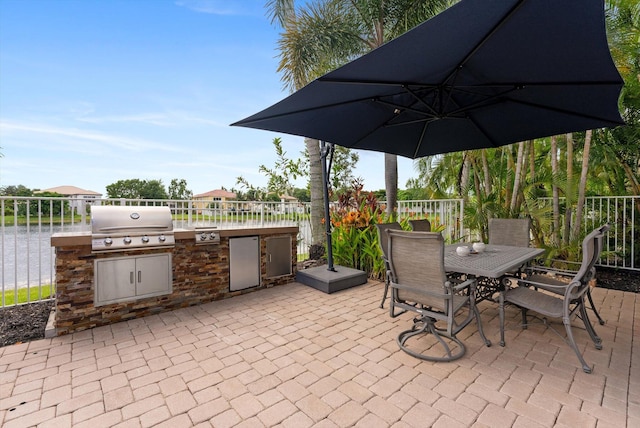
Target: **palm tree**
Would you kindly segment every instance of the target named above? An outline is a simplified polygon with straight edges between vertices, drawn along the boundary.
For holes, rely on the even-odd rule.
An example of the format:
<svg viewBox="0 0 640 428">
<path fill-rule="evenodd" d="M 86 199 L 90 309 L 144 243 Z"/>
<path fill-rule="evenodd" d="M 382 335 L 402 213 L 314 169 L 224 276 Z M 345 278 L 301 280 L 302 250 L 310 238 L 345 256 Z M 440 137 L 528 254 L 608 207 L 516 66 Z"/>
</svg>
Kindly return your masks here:
<svg viewBox="0 0 640 428">
<path fill-rule="evenodd" d="M 320 147 L 320 143 L 317 139 L 305 138 L 306 151 L 309 157 L 309 176 L 311 216 L 312 245 L 322 245 L 326 240 L 322 220 L 324 216 L 323 199 L 322 169 Z M 287 37 L 293 39 L 299 34 L 298 24 L 295 7 L 294 0 L 269 0 L 266 5 L 273 24 L 277 22 L 283 30 L 283 40 Z M 283 72 L 283 80 L 288 88 L 293 91 L 300 89 L 311 81 L 311 73 L 298 69 L 298 62 L 288 58 L 285 65 L 285 51 L 282 51 L 279 71 Z M 295 41 L 291 41 L 294 45 L 287 52 L 295 51 Z"/>
<path fill-rule="evenodd" d="M 626 182 L 624 188 L 634 195 L 640 195 L 640 155 L 637 149 L 640 138 L 640 76 L 640 14 L 640 3 L 636 0 L 608 0 L 606 3 L 607 31 L 610 48 L 614 61 L 625 82 L 620 101 L 621 112 L 627 126 L 605 131 L 598 135 L 608 147 L 611 155 L 615 156 L 626 178 Z"/>
<path fill-rule="evenodd" d="M 369 51 L 398 36 L 442 10 L 452 2 L 447 0 L 328 0 L 307 4 L 296 10 L 293 0 L 271 0 L 267 3 L 273 19 L 281 23 L 284 30 L 280 42 L 280 66 L 285 84 L 292 89 L 298 89 L 317 77 Z M 388 215 L 392 213 L 397 201 L 397 159 L 395 155 L 385 154 L 385 182 Z"/>
</svg>

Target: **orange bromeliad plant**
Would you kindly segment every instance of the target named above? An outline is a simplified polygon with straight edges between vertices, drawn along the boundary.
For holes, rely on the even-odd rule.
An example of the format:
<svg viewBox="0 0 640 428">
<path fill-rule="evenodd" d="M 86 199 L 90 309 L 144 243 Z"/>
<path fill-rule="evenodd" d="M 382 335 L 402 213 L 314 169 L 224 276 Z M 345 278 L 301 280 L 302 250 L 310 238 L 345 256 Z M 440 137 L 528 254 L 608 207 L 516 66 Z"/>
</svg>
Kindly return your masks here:
<svg viewBox="0 0 640 428">
<path fill-rule="evenodd" d="M 331 220 L 333 228 L 332 236 L 334 258 L 337 264 L 366 271 L 370 277 L 382 278 L 384 274 L 384 265 L 381 258 L 381 254 L 377 240 L 377 232 L 374 225 L 378 223 L 384 222 L 384 216 L 375 196 L 372 192 L 363 192 L 363 187 L 359 181 L 354 181 L 352 189 L 338 196 L 338 202 L 331 212 Z"/>
</svg>

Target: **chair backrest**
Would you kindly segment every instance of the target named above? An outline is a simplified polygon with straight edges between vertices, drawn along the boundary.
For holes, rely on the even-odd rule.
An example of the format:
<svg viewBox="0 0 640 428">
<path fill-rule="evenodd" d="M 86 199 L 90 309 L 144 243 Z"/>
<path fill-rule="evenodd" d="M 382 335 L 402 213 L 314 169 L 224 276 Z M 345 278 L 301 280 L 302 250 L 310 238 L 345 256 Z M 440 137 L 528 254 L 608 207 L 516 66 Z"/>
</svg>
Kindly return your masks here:
<svg viewBox="0 0 640 428">
<path fill-rule="evenodd" d="M 522 247 L 529 247 L 530 241 L 530 219 L 507 219 L 491 218 L 488 223 L 489 235 L 489 244 L 498 245 L 506 245 Z"/>
<path fill-rule="evenodd" d="M 585 241 L 590 239 L 592 241 L 591 244 L 586 243 L 593 246 L 593 249 L 591 253 L 592 263 L 591 261 L 590 281 L 596 274 L 595 269 L 595 265 L 600 259 L 604 243 L 604 234 L 610 230 L 611 226 L 607 222 L 605 224 L 596 229 L 590 234 L 585 237 L 583 241 L 583 252 L 584 250 Z"/>
<path fill-rule="evenodd" d="M 601 226 L 597 229 L 600 233 L 600 236 L 596 236 L 596 251 L 594 255 L 595 261 L 596 264 L 600 258 L 602 251 L 604 243 L 605 234 L 610 230 L 611 226 L 609 223 L 605 223 L 605 224 Z"/>
<path fill-rule="evenodd" d="M 383 254 L 383 259 L 388 262 L 388 237 L 387 230 L 402 230 L 402 226 L 397 222 L 392 222 L 390 223 L 376 224 L 378 235 L 378 241 Z"/>
<path fill-rule="evenodd" d="M 413 231 L 419 231 L 430 232 L 431 230 L 431 224 L 429 220 L 427 219 L 421 219 L 419 220 L 409 220 L 409 222 L 410 226 Z"/>
<path fill-rule="evenodd" d="M 388 245 L 389 263 L 392 274 L 392 282 L 417 289 L 427 290 L 436 295 L 443 295 L 445 291 L 446 273 L 444 267 L 444 239 L 440 233 L 430 232 L 416 232 L 389 230 L 388 235 L 389 240 Z M 439 309 L 444 309 L 446 305 L 445 298 L 427 298 L 423 295 L 415 293 L 410 290 L 399 289 L 396 294 L 399 300 L 419 303 Z"/>
<path fill-rule="evenodd" d="M 593 277 L 595 273 L 594 266 L 599 257 L 599 249 L 602 245 L 601 242 L 603 235 L 599 227 L 587 235 L 582 242 L 582 261 L 579 269 L 570 283 L 580 282 L 580 285 L 571 290 L 571 298 L 575 298 L 584 293 L 589 286 L 589 282 Z"/>
</svg>

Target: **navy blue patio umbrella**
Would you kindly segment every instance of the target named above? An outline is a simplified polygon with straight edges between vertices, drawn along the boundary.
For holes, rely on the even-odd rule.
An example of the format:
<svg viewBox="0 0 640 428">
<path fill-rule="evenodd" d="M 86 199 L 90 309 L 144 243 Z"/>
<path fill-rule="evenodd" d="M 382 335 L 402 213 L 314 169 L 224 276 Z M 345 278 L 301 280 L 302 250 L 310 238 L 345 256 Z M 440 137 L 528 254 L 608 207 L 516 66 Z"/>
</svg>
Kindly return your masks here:
<svg viewBox="0 0 640 428">
<path fill-rule="evenodd" d="M 623 125 L 618 108 L 618 99 L 623 82 L 612 60 L 606 38 L 603 0 L 463 0 L 448 9 L 397 38 L 361 57 L 321 77 L 279 102 L 232 125 L 267 130 L 311 138 L 351 148 L 377 151 L 415 158 L 456 151 L 494 147 L 526 140 L 582 130 Z"/>
</svg>

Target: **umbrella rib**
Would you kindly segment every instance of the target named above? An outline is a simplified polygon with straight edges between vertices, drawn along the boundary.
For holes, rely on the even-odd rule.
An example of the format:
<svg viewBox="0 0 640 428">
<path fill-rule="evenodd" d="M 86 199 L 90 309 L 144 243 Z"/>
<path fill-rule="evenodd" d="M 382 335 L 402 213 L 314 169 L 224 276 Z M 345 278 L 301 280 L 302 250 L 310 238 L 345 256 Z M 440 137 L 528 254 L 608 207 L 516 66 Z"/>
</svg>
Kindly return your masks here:
<svg viewBox="0 0 640 428">
<path fill-rule="evenodd" d="M 388 121 L 382 126 L 387 127 L 394 127 L 414 124 L 417 123 L 423 123 L 421 122 L 430 123 L 439 120 L 439 118 L 435 117 L 433 118 L 428 118 L 418 119 L 406 121 L 392 123 Z M 464 117 L 449 117 L 446 119 L 467 119 Z"/>
<path fill-rule="evenodd" d="M 429 126 L 430 122 L 426 122 L 423 127 L 419 140 L 419 141 L 414 152 L 413 157 L 414 159 L 418 157 L 418 154 L 422 144 L 424 142 L 424 138 L 426 134 L 427 128 Z"/>
<path fill-rule="evenodd" d="M 510 83 L 506 82 L 502 83 L 491 83 L 475 85 L 471 85 L 468 87 L 489 87 L 496 86 L 494 87 L 505 86 L 516 86 L 524 88 L 531 86 L 559 86 L 563 87 L 572 86 L 599 86 L 622 85 L 622 82 L 618 81 L 570 81 L 566 82 L 558 81 L 552 82 L 514 82 Z M 460 87 L 466 87 L 461 85 Z"/>
<path fill-rule="evenodd" d="M 546 105 L 541 105 L 536 103 L 513 99 L 509 99 L 509 101 L 519 104 L 553 111 L 583 118 L 590 119 L 607 122 L 618 125 L 624 125 L 624 122 L 619 122 L 613 121 L 596 116 L 577 112 L 571 110 L 563 109 Z"/>
<path fill-rule="evenodd" d="M 391 86 L 396 86 L 400 87 L 409 86 L 420 86 L 426 88 L 435 88 L 439 85 L 434 84 L 414 82 L 400 82 L 391 80 L 389 81 L 380 80 L 352 79 L 348 79 L 328 78 L 324 76 L 317 79 L 319 81 L 330 83 L 343 84 L 366 85 Z"/>
<path fill-rule="evenodd" d="M 471 84 L 466 85 L 462 84 L 456 85 L 456 89 L 460 90 L 462 88 L 489 88 L 493 87 L 497 88 L 502 87 L 523 87 L 556 86 L 566 87 L 567 86 L 601 86 L 622 85 L 622 81 L 609 80 L 611 81 L 566 81 L 530 82 L 521 81 L 511 82 L 491 82 Z M 418 84 L 413 85 L 418 87 Z"/>
<path fill-rule="evenodd" d="M 484 36 L 469 52 L 460 62 L 457 67 L 455 67 L 451 74 L 446 77 L 444 81 L 448 81 L 451 77 L 457 73 L 459 69 L 463 68 L 466 63 L 484 44 L 499 28 L 503 26 L 508 19 L 521 7 L 522 7 L 526 0 L 519 0 Z"/>
<path fill-rule="evenodd" d="M 490 142 L 493 147 L 498 147 L 501 145 L 496 143 L 492 137 L 486 132 L 484 128 L 477 123 L 472 117 L 468 116 L 467 117 L 467 118 L 472 125 L 483 135 L 484 135 L 486 139 Z"/>
<path fill-rule="evenodd" d="M 271 115 L 249 120 L 250 118 L 245 119 L 232 124 L 232 126 L 245 124 L 252 123 L 256 123 L 270 120 L 288 116 L 294 114 L 305 113 L 328 108 L 346 105 L 346 104 L 357 103 L 364 101 L 369 100 L 377 101 L 377 99 L 370 97 L 362 97 L 364 98 L 354 99 L 323 105 L 287 112 Z"/>
<path fill-rule="evenodd" d="M 374 98 L 374 101 L 387 106 L 392 107 L 396 109 L 410 111 L 418 114 L 423 115 L 428 118 L 438 117 L 438 113 L 434 111 L 430 108 L 434 113 L 431 113 L 416 109 L 409 106 L 406 106 L 386 101 L 378 98 Z"/>
<path fill-rule="evenodd" d="M 462 106 L 458 106 L 458 110 L 454 110 L 449 114 L 456 114 L 473 110 L 477 108 L 496 104 L 500 102 L 500 98 L 508 94 L 522 88 L 516 87 L 509 89 L 497 94 L 491 96 L 487 96 L 487 98 L 472 104 Z M 510 100 L 512 98 L 506 98 Z M 480 95 L 479 93 L 475 95 Z"/>
<path fill-rule="evenodd" d="M 434 116 L 438 116 L 438 112 L 434 109 L 419 96 L 407 85 L 402 85 L 403 89 L 412 96 L 419 102 L 428 109 L 429 109 Z M 419 89 L 433 89 L 435 88 L 425 87 L 427 88 L 422 87 Z"/>
</svg>

